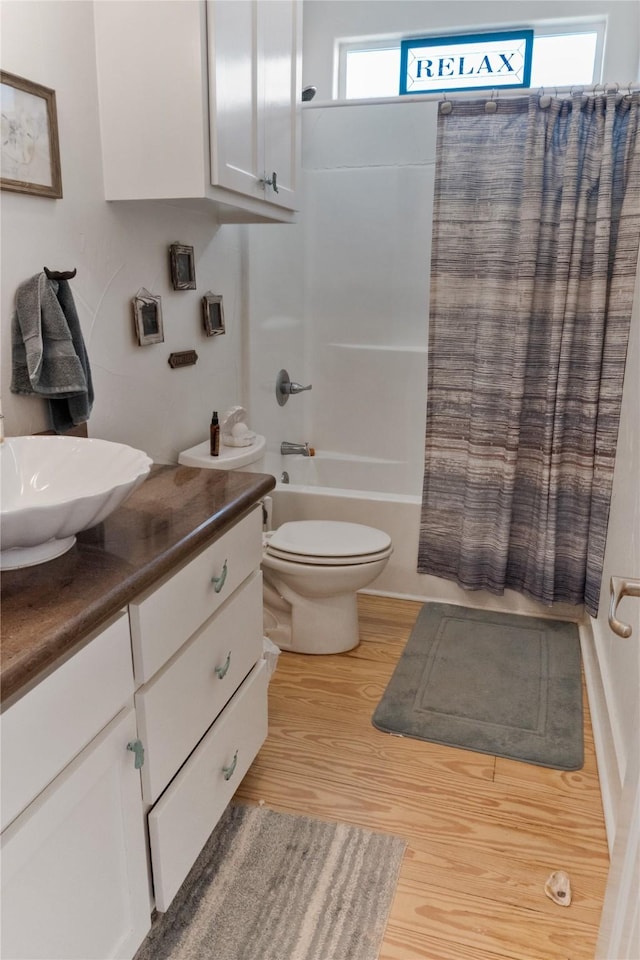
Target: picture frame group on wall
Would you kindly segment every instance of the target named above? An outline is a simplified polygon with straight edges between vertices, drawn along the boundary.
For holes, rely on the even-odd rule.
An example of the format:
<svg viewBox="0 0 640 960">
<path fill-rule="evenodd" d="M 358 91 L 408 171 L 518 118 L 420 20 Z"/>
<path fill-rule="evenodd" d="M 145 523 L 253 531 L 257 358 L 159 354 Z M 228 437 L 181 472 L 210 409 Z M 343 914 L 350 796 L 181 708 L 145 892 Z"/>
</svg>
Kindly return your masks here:
<svg viewBox="0 0 640 960">
<path fill-rule="evenodd" d="M 195 263 L 194 250 L 193 246 L 183 245 L 185 244 L 174 243 L 169 247 L 171 277 L 174 290 L 183 290 L 196 289 Z"/>
<path fill-rule="evenodd" d="M 202 299 L 203 322 L 205 334 L 209 337 L 220 335 L 225 333 L 225 325 L 223 304 L 223 300 L 222 296 L 207 292 Z"/>
<path fill-rule="evenodd" d="M 0 186 L 2 190 L 56 199 L 63 197 L 55 90 L 0 70 L 0 101 L 2 121 L 2 132 L 0 154 Z"/>
<path fill-rule="evenodd" d="M 139 346 L 163 342 L 164 338 L 161 297 L 151 293 L 145 288 L 141 288 L 133 299 L 134 323 Z"/>
</svg>

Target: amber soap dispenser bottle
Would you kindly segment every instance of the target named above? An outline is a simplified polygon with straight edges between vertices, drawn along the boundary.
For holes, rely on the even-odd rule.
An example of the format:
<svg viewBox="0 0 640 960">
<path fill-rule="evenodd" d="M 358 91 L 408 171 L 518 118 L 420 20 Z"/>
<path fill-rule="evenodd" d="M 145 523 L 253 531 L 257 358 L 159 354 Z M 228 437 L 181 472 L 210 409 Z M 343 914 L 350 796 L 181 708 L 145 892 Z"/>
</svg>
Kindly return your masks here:
<svg viewBox="0 0 640 960">
<path fill-rule="evenodd" d="M 214 410 L 212 417 L 210 428 L 210 456 L 219 456 L 220 438 L 220 429 L 218 417 L 218 413 Z"/>
</svg>

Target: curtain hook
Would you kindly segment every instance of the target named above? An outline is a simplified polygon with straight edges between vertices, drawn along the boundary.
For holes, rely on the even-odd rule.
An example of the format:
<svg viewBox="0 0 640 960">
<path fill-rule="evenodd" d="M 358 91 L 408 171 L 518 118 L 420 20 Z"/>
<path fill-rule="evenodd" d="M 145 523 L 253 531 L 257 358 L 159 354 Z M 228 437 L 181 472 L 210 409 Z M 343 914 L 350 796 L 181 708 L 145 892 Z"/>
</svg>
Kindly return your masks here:
<svg viewBox="0 0 640 960">
<path fill-rule="evenodd" d="M 494 101 L 494 93 L 497 99 L 497 94 L 496 89 L 492 90 L 490 100 L 486 101 L 485 106 L 485 111 L 488 115 L 496 112 L 498 106 L 496 98 Z"/>
<path fill-rule="evenodd" d="M 551 96 L 544 93 L 544 86 L 541 86 L 539 92 L 539 105 L 541 109 L 545 109 L 549 107 L 551 103 Z"/>
<path fill-rule="evenodd" d="M 443 95 L 443 101 L 440 103 L 439 112 L 444 115 L 449 115 L 452 111 L 452 103 L 447 98 L 445 92 Z"/>
</svg>

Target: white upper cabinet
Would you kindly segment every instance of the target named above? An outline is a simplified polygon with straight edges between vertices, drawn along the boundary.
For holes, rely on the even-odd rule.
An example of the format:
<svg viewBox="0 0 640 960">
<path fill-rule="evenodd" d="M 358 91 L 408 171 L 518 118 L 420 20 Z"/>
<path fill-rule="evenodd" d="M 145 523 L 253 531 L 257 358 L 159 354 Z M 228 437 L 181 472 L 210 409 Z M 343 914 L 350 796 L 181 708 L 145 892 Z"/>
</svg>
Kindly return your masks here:
<svg viewBox="0 0 640 960">
<path fill-rule="evenodd" d="M 300 65 L 299 48 L 300 4 L 294 0 L 208 0 L 207 11 L 212 183 L 290 209 L 296 209 L 296 191 L 299 163 L 299 133 Z"/>
<path fill-rule="evenodd" d="M 294 216 L 299 165 L 299 130 L 301 22 L 301 0 L 129 0 L 125 3 L 102 2 L 94 5 L 97 74 L 106 200 L 174 199 L 205 200 L 216 203 L 220 220 L 291 221 Z"/>
</svg>

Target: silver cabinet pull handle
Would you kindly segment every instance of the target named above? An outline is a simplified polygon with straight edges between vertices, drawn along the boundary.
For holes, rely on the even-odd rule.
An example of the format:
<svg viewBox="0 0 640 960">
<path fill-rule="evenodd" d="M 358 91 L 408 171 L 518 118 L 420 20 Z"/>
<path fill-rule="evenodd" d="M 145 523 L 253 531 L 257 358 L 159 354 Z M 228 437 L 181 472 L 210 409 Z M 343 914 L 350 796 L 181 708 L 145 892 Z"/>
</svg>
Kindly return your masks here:
<svg viewBox="0 0 640 960">
<path fill-rule="evenodd" d="M 135 769 L 141 769 L 144 764 L 144 748 L 142 742 L 138 739 L 128 742 L 126 749 L 134 753 L 134 765 Z"/>
<path fill-rule="evenodd" d="M 226 675 L 229 669 L 231 661 L 231 651 L 229 651 L 227 655 L 226 659 L 223 665 L 214 667 L 214 672 L 218 679 L 222 680 Z"/>
<path fill-rule="evenodd" d="M 280 192 L 277 183 L 277 172 L 273 170 L 271 177 L 264 177 L 259 179 L 258 183 L 262 185 L 266 188 L 266 186 L 271 186 L 276 194 Z"/>
<path fill-rule="evenodd" d="M 236 768 L 237 763 L 238 759 L 238 750 L 236 749 L 235 753 L 230 765 L 222 767 L 222 772 L 225 780 L 228 781 L 232 776 Z"/>
<path fill-rule="evenodd" d="M 619 636 L 626 639 L 632 635 L 632 627 L 624 623 L 617 619 L 617 608 L 620 601 L 624 596 L 640 597 L 640 579 L 631 579 L 612 576 L 610 582 L 610 603 L 608 620 L 611 630 Z"/>
<path fill-rule="evenodd" d="M 219 576 L 213 576 L 210 581 L 213 583 L 215 592 L 220 593 L 224 585 L 228 572 L 227 559 L 225 559 L 222 571 Z"/>
</svg>

